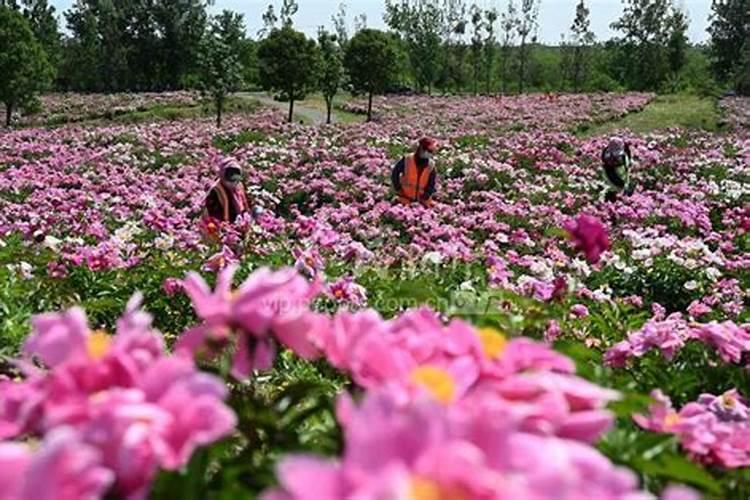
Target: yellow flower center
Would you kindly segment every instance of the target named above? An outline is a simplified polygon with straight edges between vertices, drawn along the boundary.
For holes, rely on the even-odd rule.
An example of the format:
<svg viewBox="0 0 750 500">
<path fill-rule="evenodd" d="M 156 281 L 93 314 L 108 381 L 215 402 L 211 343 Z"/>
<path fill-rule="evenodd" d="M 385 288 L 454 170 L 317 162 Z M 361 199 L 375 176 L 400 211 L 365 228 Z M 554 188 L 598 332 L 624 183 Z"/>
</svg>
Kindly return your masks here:
<svg viewBox="0 0 750 500">
<path fill-rule="evenodd" d="M 485 354 L 488 358 L 493 359 L 497 358 L 506 350 L 507 340 L 505 336 L 495 329 L 490 327 L 478 329 L 478 334 Z"/>
<path fill-rule="evenodd" d="M 334 292 L 334 296 L 337 298 L 342 298 L 344 294 L 343 290 L 341 289 L 335 289 Z"/>
<path fill-rule="evenodd" d="M 102 358 L 108 353 L 112 339 L 104 330 L 97 330 L 90 334 L 87 340 L 87 350 L 90 357 L 95 360 L 98 360 Z"/>
<path fill-rule="evenodd" d="M 676 425 L 680 422 L 681 418 L 680 417 L 676 412 L 672 412 L 667 415 L 664 419 L 664 425 L 668 428 L 670 428 Z"/>
<path fill-rule="evenodd" d="M 470 497 L 464 493 L 460 488 L 443 486 L 432 480 L 420 477 L 413 477 L 409 483 L 409 496 L 410 500 L 466 500 Z"/>
<path fill-rule="evenodd" d="M 446 404 L 454 401 L 456 394 L 456 384 L 452 377 L 447 371 L 433 366 L 423 365 L 413 370 L 411 374 L 411 381 L 425 389 L 437 400 L 442 403 Z"/>
<path fill-rule="evenodd" d="M 724 394 L 722 397 L 722 402 L 724 406 L 731 408 L 735 406 L 736 402 L 736 401 L 732 396 L 728 394 Z"/>
</svg>

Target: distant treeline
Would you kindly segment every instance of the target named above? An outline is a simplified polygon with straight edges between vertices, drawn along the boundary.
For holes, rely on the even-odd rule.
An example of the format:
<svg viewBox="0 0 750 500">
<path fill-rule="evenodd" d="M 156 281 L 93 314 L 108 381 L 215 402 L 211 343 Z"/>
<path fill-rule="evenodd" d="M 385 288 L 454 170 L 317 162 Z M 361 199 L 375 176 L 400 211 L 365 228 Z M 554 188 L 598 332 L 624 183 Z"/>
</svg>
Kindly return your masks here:
<svg viewBox="0 0 750 500">
<path fill-rule="evenodd" d="M 750 0 L 713 0 L 709 23 L 710 41 L 704 45 L 691 45 L 687 39 L 688 17 L 673 0 L 623 0 L 622 14 L 610 24 L 617 35 L 609 40 L 597 40 L 590 28 L 590 7 L 581 0 L 565 21 L 561 12 L 561 42 L 554 46 L 537 43 L 539 0 L 506 0 L 504 10 L 483 9 L 464 0 L 385 0 L 386 32 L 368 29 L 365 16 L 356 17 L 354 32 L 349 34 L 346 9 L 343 3 L 331 18 L 331 28 L 322 28 L 316 41 L 294 30 L 294 17 L 298 8 L 296 0 L 281 0 L 278 10 L 271 4 L 261 15 L 264 29 L 248 37 L 242 15 L 227 11 L 218 16 L 209 16 L 205 0 L 78 0 L 62 15 L 66 29 L 62 32 L 48 0 L 0 0 L 1 9 L 23 16 L 34 40 L 19 35 L 18 20 L 4 14 L 0 32 L 0 70 L 4 61 L 12 69 L 16 58 L 42 58 L 33 68 L 53 89 L 81 91 L 149 91 L 220 87 L 222 95 L 236 88 L 268 88 L 295 96 L 320 86 L 320 79 L 336 78 L 336 86 L 366 92 L 390 91 L 502 93 L 538 91 L 644 90 L 713 93 L 729 89 L 750 94 Z M 376 58 L 388 73 L 363 86 L 362 75 L 352 75 L 352 68 L 369 69 L 368 57 Z M 303 88 L 281 89 L 277 73 L 292 62 L 299 65 L 287 71 L 309 73 L 297 77 Z M 8 54 L 14 42 L 18 48 L 30 43 L 41 49 L 22 50 L 23 56 Z M 348 54 L 352 40 L 367 31 L 354 56 Z M 2 87 L 12 83 L 0 73 L 0 98 L 7 103 Z M 298 49 L 309 57 L 295 61 Z M 262 51 L 264 43 L 274 49 L 291 49 Z M 229 57 L 231 65 L 221 64 Z"/>
</svg>

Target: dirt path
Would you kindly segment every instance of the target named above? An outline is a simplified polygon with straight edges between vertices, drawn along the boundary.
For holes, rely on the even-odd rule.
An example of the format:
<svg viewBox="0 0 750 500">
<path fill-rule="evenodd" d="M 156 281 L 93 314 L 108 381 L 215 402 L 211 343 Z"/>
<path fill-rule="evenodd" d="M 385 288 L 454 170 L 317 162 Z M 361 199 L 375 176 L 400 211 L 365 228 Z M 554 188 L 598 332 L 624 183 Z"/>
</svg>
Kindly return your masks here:
<svg viewBox="0 0 750 500">
<path fill-rule="evenodd" d="M 326 119 L 326 115 L 325 111 L 314 107 L 307 106 L 302 102 L 297 101 L 294 105 L 294 111 L 295 119 L 299 120 L 301 118 L 308 122 L 316 125 L 325 123 Z M 262 92 L 242 92 L 235 94 L 240 97 L 251 98 L 259 101 L 261 104 L 281 110 L 286 117 L 288 113 L 289 103 L 277 101 L 267 94 Z M 332 115 L 332 122 L 336 122 L 335 111 Z"/>
</svg>

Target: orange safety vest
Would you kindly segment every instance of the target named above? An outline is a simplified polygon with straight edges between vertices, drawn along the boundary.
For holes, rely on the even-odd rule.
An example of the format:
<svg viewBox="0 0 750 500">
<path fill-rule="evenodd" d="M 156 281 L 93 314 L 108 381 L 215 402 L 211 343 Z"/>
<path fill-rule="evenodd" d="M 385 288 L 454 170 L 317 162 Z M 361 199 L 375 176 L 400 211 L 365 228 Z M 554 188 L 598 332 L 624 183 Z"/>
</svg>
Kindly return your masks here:
<svg viewBox="0 0 750 500">
<path fill-rule="evenodd" d="M 230 196 L 223 184 L 219 181 L 214 185 L 223 211 L 223 222 L 230 222 Z M 246 210 L 247 210 L 247 202 L 243 186 L 240 184 L 234 189 L 237 189 L 240 197 L 242 207 L 238 207 L 238 215 Z"/>
<path fill-rule="evenodd" d="M 417 165 L 415 154 L 410 154 L 405 157 L 405 169 L 400 179 L 401 187 L 401 191 L 399 194 L 399 199 L 402 203 L 407 204 L 421 200 L 427 188 L 432 170 L 432 166 L 428 164 L 422 171 L 421 175 L 419 175 L 419 169 Z"/>
</svg>

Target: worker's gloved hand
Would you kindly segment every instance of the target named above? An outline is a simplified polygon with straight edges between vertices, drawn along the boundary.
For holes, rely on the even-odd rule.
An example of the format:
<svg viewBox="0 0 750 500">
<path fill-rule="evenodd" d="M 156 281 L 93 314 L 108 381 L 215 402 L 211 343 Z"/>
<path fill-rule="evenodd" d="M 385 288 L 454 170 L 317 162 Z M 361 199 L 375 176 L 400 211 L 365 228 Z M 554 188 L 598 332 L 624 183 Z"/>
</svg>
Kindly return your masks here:
<svg viewBox="0 0 750 500">
<path fill-rule="evenodd" d="M 263 207 L 259 206 L 254 206 L 252 209 L 251 214 L 254 219 L 258 219 L 265 211 Z"/>
</svg>

